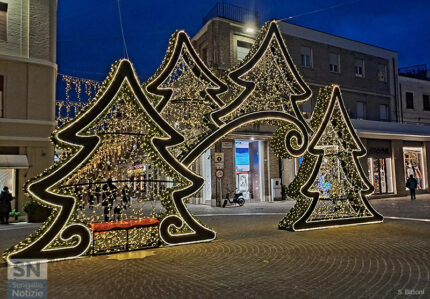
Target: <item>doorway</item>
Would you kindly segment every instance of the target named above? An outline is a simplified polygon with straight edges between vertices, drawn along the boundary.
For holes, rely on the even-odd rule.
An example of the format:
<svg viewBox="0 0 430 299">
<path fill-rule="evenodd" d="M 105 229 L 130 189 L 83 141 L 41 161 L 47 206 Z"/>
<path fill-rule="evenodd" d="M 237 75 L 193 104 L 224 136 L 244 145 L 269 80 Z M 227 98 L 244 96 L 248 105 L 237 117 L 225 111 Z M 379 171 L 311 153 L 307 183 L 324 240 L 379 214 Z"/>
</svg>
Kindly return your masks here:
<svg viewBox="0 0 430 299">
<path fill-rule="evenodd" d="M 250 139 L 246 140 L 240 139 L 242 140 L 235 140 L 235 165 L 236 187 L 238 191 L 243 193 L 245 200 L 253 202 L 264 201 L 263 192 L 263 180 L 262 175 L 263 171 L 263 160 L 261 148 L 262 141 Z"/>
</svg>

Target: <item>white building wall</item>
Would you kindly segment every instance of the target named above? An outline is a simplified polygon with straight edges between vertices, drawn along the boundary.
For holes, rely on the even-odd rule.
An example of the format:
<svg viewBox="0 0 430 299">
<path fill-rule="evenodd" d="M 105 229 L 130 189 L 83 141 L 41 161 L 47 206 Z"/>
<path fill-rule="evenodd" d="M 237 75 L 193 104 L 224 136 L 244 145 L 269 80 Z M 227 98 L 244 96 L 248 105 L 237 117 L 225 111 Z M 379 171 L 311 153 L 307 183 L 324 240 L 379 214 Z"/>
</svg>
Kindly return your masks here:
<svg viewBox="0 0 430 299">
<path fill-rule="evenodd" d="M 430 81 L 419 79 L 402 76 L 399 76 L 399 81 L 401 93 L 402 110 L 403 122 L 412 123 L 430 124 L 430 111 L 424 110 L 423 101 L 423 95 L 430 95 Z M 413 92 L 413 109 L 407 109 L 406 102 L 406 92 Z"/>
<path fill-rule="evenodd" d="M 21 57 L 29 57 L 29 6 L 30 0 L 2 0 L 1 2 L 8 4 L 7 19 L 7 41 L 0 41 L 0 54 Z M 39 2 L 38 0 L 33 2 Z"/>
</svg>

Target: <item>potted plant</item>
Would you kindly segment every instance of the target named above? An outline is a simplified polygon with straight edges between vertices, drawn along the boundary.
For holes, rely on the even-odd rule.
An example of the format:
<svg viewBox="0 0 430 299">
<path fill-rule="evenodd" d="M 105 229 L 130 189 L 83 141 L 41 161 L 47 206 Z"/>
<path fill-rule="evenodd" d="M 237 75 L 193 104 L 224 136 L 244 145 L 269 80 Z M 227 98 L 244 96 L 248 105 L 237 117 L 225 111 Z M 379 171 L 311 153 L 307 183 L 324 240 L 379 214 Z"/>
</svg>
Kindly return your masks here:
<svg viewBox="0 0 430 299">
<path fill-rule="evenodd" d="M 18 216 L 22 215 L 21 214 L 20 212 L 16 211 L 16 209 L 11 209 L 13 210 L 9 213 L 9 217 L 13 217 L 15 220 L 16 221 L 18 220 Z"/>
<path fill-rule="evenodd" d="M 35 200 L 28 200 L 24 205 L 24 211 L 26 212 L 27 216 L 27 222 L 34 223 L 41 223 L 45 221 L 49 216 L 51 212 L 51 209 L 44 207 L 36 202 Z"/>
</svg>

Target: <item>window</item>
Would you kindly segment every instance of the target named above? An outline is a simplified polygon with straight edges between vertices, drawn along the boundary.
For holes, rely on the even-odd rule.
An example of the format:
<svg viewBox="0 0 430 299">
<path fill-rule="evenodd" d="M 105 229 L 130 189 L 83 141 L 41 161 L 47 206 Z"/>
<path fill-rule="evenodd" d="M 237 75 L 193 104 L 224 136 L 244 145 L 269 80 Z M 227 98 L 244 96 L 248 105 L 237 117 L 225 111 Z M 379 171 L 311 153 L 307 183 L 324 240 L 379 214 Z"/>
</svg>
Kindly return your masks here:
<svg viewBox="0 0 430 299">
<path fill-rule="evenodd" d="M 430 111 L 430 96 L 428 95 L 423 95 L 423 109 L 426 111 Z"/>
<path fill-rule="evenodd" d="M 340 72 L 340 56 L 337 54 L 330 54 L 329 59 L 330 68 L 330 72 Z"/>
<path fill-rule="evenodd" d="M 380 120 L 388 120 L 388 105 L 382 104 L 383 105 L 379 105 L 379 115 Z"/>
<path fill-rule="evenodd" d="M 413 93 L 411 92 L 406 92 L 406 108 L 409 109 L 414 109 L 413 97 Z"/>
<path fill-rule="evenodd" d="M 415 147 L 409 148 L 404 147 L 403 150 L 404 159 L 405 173 L 405 178 L 409 178 L 412 175 L 418 182 L 417 189 L 426 189 L 426 183 L 424 167 L 423 151 L 421 147 L 413 148 Z"/>
<path fill-rule="evenodd" d="M 384 64 L 378 64 L 378 81 L 383 82 L 387 82 L 387 66 Z"/>
<path fill-rule="evenodd" d="M 366 107 L 364 102 L 357 102 L 357 114 L 356 112 L 357 118 L 361 119 L 365 119 L 366 117 Z"/>
<path fill-rule="evenodd" d="M 7 40 L 7 13 L 8 5 L 9 4 L 0 2 L 0 40 L 5 41 Z"/>
<path fill-rule="evenodd" d="M 4 117 L 4 78 L 1 74 L 0 77 L 0 117 Z"/>
<path fill-rule="evenodd" d="M 305 67 L 311 68 L 312 66 L 312 49 L 307 47 L 302 47 L 301 50 L 301 64 L 304 68 Z"/>
<path fill-rule="evenodd" d="M 249 52 L 252 46 L 252 44 L 250 43 L 238 40 L 237 42 L 236 55 L 237 60 L 243 60 Z"/>
<path fill-rule="evenodd" d="M 362 59 L 356 59 L 355 62 L 355 73 L 356 77 L 363 78 L 364 78 L 364 60 Z"/>
</svg>

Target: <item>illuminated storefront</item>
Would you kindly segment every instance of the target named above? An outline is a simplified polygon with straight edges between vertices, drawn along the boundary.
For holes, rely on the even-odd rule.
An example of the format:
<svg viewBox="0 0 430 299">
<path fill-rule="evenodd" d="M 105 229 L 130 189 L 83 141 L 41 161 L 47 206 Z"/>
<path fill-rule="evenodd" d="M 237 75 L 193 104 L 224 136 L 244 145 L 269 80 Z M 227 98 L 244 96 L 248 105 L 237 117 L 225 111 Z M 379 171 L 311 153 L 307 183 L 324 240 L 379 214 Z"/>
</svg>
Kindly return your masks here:
<svg viewBox="0 0 430 299">
<path fill-rule="evenodd" d="M 426 189 L 426 180 L 424 168 L 424 158 L 423 151 L 422 147 L 403 147 L 403 154 L 404 166 L 405 178 L 409 178 L 411 175 L 418 181 L 417 190 Z"/>
<path fill-rule="evenodd" d="M 14 197 L 15 190 L 16 178 L 16 170 L 13 168 L 3 168 L 1 169 L 0 170 L 0 186 L 2 190 L 4 186 L 7 186 Z"/>
<path fill-rule="evenodd" d="M 368 176 L 370 181 L 375 189 L 374 194 L 385 194 L 394 192 L 393 179 L 393 173 L 394 169 L 392 157 L 392 145 L 390 140 L 377 140 L 367 139 L 367 166 Z"/>
<path fill-rule="evenodd" d="M 29 166 L 28 160 L 26 155 L 0 155 L 0 191 L 6 186 L 8 187 L 9 191 L 14 198 L 18 192 L 18 188 L 21 187 L 18 179 L 19 175 L 19 171 L 21 168 L 21 171 L 27 169 Z M 17 208 L 14 200 L 12 203 L 12 208 Z"/>
<path fill-rule="evenodd" d="M 392 162 L 392 158 L 367 158 L 368 168 L 368 172 L 369 178 L 375 189 L 374 193 L 376 194 L 393 193 L 393 179 Z"/>
</svg>

